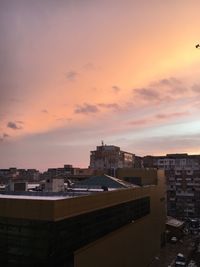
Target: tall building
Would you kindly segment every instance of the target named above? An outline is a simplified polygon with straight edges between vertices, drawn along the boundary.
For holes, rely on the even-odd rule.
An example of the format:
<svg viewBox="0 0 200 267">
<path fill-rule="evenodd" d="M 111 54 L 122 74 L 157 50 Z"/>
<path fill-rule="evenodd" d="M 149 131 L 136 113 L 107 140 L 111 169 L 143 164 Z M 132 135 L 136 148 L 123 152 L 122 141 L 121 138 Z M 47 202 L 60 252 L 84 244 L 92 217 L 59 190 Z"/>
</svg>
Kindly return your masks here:
<svg viewBox="0 0 200 267">
<path fill-rule="evenodd" d="M 165 188 L 163 171 L 154 170 L 152 174 L 154 183 L 152 184 L 95 193 L 88 192 L 83 197 L 82 193 L 70 193 L 64 196 L 59 194 L 50 197 L 29 195 L 13 195 L 0 194 L 0 257 L 2 266 L 39 267 L 45 266 L 52 267 L 62 267 L 66 266 L 83 267 L 119 267 L 123 266 L 130 267 L 135 266 L 146 267 L 159 252 L 160 246 L 164 242 L 165 232 Z"/>
<path fill-rule="evenodd" d="M 167 184 L 167 209 L 168 215 L 180 218 L 189 217 L 200 217 L 200 155 L 176 154 L 168 154 L 165 156 L 155 156 L 157 157 L 150 156 L 144 157 L 144 167 L 156 167 L 165 171 L 166 178 Z"/>
<path fill-rule="evenodd" d="M 103 171 L 111 175 L 115 176 L 115 170 L 119 168 L 134 167 L 134 165 L 138 162 L 135 155 L 129 152 L 122 151 L 119 147 L 112 145 L 105 145 L 102 141 L 102 146 L 97 146 L 96 150 L 90 152 L 90 168 L 97 170 Z"/>
</svg>

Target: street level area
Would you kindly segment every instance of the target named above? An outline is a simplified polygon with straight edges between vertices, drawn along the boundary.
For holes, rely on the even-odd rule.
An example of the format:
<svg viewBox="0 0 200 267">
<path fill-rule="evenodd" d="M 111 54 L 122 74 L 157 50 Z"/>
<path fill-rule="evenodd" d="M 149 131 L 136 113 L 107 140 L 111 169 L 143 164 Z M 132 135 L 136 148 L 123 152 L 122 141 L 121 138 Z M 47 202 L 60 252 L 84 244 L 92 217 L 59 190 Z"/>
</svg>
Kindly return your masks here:
<svg viewBox="0 0 200 267">
<path fill-rule="evenodd" d="M 197 267 L 200 267 L 200 261 L 199 254 L 197 253 L 199 241 L 199 237 L 191 234 L 187 235 L 186 235 L 180 240 L 179 240 L 175 243 L 166 243 L 166 245 L 161 249 L 160 254 L 155 257 L 155 258 L 149 266 L 150 267 L 174 267 L 175 265 L 175 260 L 178 253 L 180 253 L 184 255 L 187 261 L 187 266 L 191 259 L 194 259 Z"/>
</svg>

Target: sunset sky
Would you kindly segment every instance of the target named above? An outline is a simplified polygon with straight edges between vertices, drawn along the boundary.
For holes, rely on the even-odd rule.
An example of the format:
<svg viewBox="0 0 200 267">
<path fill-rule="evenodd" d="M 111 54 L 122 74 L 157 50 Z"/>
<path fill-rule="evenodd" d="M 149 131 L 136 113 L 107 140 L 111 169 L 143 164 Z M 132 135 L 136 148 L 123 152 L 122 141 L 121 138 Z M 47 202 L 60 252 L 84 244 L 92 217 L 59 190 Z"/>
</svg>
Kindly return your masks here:
<svg viewBox="0 0 200 267">
<path fill-rule="evenodd" d="M 77 167 L 87 167 L 89 163 L 90 150 L 94 150 L 104 139 L 104 143 L 120 146 L 122 150 L 128 151 L 140 156 L 147 155 L 163 155 L 169 153 L 181 153 L 200 154 L 200 50 L 194 47 L 200 42 L 200 0 L 194 0 L 99 0 L 0 0 L 0 30 L 1 34 L 0 51 L 1 58 L 0 87 L 0 168 L 16 167 L 21 168 L 36 168 L 42 170 L 52 167 L 61 167 L 65 164 L 72 164 Z"/>
</svg>

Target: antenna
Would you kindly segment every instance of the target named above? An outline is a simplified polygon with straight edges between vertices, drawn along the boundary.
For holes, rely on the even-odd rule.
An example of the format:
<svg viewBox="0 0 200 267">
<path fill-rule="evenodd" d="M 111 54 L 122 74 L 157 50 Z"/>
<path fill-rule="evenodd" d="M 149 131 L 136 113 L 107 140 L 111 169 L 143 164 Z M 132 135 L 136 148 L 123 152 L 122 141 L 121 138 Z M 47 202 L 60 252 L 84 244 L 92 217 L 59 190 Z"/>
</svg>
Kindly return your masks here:
<svg viewBox="0 0 200 267">
<path fill-rule="evenodd" d="M 101 143 L 103 147 L 104 145 L 104 141 L 102 139 Z"/>
</svg>

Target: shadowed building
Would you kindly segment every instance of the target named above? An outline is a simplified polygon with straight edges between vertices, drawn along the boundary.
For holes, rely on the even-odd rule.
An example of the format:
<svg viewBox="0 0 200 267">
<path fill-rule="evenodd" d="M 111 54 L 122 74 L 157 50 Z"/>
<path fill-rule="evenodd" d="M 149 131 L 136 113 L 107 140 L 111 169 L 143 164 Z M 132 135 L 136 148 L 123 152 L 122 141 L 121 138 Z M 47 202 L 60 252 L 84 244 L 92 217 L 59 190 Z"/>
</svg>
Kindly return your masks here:
<svg viewBox="0 0 200 267">
<path fill-rule="evenodd" d="M 131 168 L 136 166 L 140 164 L 139 161 L 140 163 L 139 157 L 138 157 L 133 154 L 129 152 L 122 151 L 119 147 L 112 145 L 106 145 L 102 142 L 102 146 L 97 146 L 96 150 L 90 152 L 90 168 L 99 171 L 103 171 L 103 172 L 113 176 L 117 175 L 116 174 L 116 169 L 121 168 Z"/>
<path fill-rule="evenodd" d="M 63 195 L 59 194 L 51 197 L 24 195 L 0 195 L 0 257 L 2 266 L 23 266 L 38 267 L 42 266 L 55 267 L 73 266 L 80 267 L 110 267 L 135 266 L 146 267 L 159 251 L 161 245 L 164 241 L 165 225 L 165 200 L 164 202 L 165 190 L 164 179 L 162 170 L 154 173 L 155 183 L 144 186 L 139 186 L 95 193 L 88 193 L 84 197 L 77 193 L 71 193 Z"/>
<path fill-rule="evenodd" d="M 195 218 L 200 218 L 200 155 L 190 155 L 186 154 L 168 154 L 165 156 L 150 156 L 144 157 L 144 167 L 152 167 L 164 170 L 166 178 L 167 186 L 167 211 L 168 215 L 182 219 L 186 217 Z"/>
</svg>

